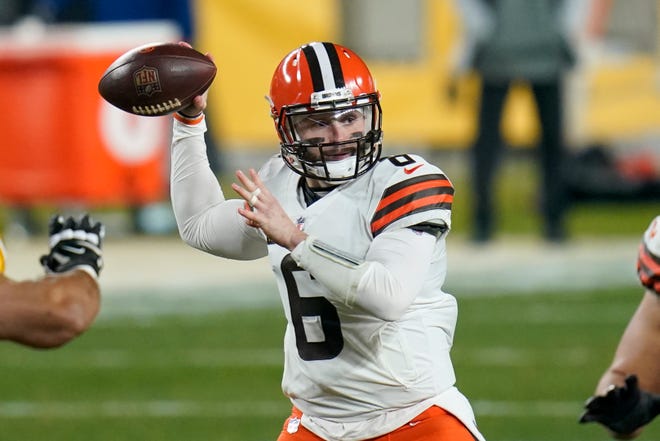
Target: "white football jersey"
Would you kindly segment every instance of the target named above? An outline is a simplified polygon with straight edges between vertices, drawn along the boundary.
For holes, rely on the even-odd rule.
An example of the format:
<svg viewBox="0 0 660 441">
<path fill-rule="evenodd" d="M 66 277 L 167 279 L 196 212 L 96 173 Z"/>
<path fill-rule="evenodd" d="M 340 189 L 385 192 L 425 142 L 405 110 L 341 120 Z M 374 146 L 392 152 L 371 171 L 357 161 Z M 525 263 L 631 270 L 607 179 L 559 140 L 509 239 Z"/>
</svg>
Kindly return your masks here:
<svg viewBox="0 0 660 441">
<path fill-rule="evenodd" d="M 439 395 L 453 388 L 455 377 L 449 354 L 457 317 L 456 299 L 442 290 L 446 272 L 445 234 L 437 240 L 436 249 L 422 290 L 400 320 L 385 321 L 354 307 L 328 300 L 327 289 L 296 264 L 288 250 L 272 243 L 267 248 L 288 322 L 285 336 L 285 365 L 282 383 L 283 391 L 304 414 L 303 425 L 329 439 L 366 439 L 395 429 L 431 405 Z M 414 155 L 400 155 L 383 159 L 364 176 L 338 187 L 311 205 L 306 207 L 298 188 L 301 177 L 291 172 L 279 157 L 272 158 L 260 171 L 261 179 L 301 229 L 340 250 L 358 258 L 364 258 L 375 236 L 385 231 L 423 224 L 445 225 L 449 229 L 453 190 L 452 184 L 439 168 Z M 466 419 L 473 421 L 471 409 Z"/>
<path fill-rule="evenodd" d="M 275 155 L 259 171 L 260 177 L 293 221 L 310 236 L 292 251 L 275 244 L 269 244 L 261 231 L 248 226 L 236 209 L 245 205 L 242 199 L 226 199 L 208 165 L 203 137 L 204 120 L 197 124 L 174 123 L 171 176 L 172 203 L 181 236 L 188 244 L 211 254 L 234 259 L 253 259 L 269 255 L 287 320 L 284 342 L 285 361 L 282 390 L 303 413 L 301 424 L 328 441 L 352 441 L 368 439 L 393 431 L 433 405 L 440 406 L 460 419 L 479 441 L 483 439 L 474 422 L 474 417 L 469 401 L 454 387 L 455 377 L 449 355 L 457 317 L 456 299 L 442 290 L 446 272 L 445 232 L 436 237 L 406 228 L 411 227 L 433 233 L 450 229 L 453 186 L 442 171 L 419 156 L 399 155 L 382 159 L 364 175 L 337 187 L 307 207 L 299 185 L 302 178 L 287 167 L 281 157 Z M 313 245 L 316 239 L 343 256 L 368 263 L 348 266 L 321 257 L 314 262 L 306 259 L 308 271 L 302 268 L 308 238 Z M 361 274 L 357 288 L 345 293 L 332 285 L 338 275 L 352 277 Z M 418 254 L 410 254 L 410 242 L 425 249 Z M 394 276 L 400 285 L 388 285 L 382 278 Z M 326 281 L 325 286 L 312 276 L 310 271 Z M 383 305 L 379 304 L 381 288 L 383 293 Z"/>
</svg>

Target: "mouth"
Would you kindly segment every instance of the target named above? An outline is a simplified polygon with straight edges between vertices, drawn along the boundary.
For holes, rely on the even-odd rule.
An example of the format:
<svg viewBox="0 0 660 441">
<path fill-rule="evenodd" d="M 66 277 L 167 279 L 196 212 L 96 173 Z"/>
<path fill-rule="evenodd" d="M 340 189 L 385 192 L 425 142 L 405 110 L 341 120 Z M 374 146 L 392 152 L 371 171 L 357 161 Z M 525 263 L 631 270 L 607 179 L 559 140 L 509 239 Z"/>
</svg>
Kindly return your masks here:
<svg viewBox="0 0 660 441">
<path fill-rule="evenodd" d="M 350 148 L 346 149 L 340 149 L 333 151 L 325 151 L 324 156 L 327 161 L 338 161 L 355 156 L 356 152 L 355 148 Z"/>
<path fill-rule="evenodd" d="M 347 153 L 345 154 L 334 154 L 326 155 L 326 160 L 329 161 L 339 161 L 350 157 L 354 155 Z"/>
</svg>

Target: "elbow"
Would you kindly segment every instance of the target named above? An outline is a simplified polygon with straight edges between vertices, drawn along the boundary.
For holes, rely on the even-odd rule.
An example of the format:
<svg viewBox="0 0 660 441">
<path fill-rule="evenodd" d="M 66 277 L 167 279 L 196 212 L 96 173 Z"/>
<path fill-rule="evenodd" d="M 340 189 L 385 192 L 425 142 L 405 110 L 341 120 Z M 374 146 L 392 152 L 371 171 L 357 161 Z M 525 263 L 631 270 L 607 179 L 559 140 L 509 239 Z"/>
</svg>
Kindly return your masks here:
<svg viewBox="0 0 660 441">
<path fill-rule="evenodd" d="M 360 280 L 358 284 L 356 298 L 359 305 L 375 317 L 381 320 L 391 322 L 400 320 L 408 310 L 417 293 L 417 288 L 412 289 L 403 285 L 400 281 L 388 274 L 377 274 L 373 269 L 378 267 L 372 265 L 372 270 L 368 271 Z"/>
<path fill-rule="evenodd" d="M 204 249 L 199 242 L 196 237 L 190 234 L 187 234 L 185 230 L 179 230 L 179 234 L 184 243 L 190 247 L 204 251 Z"/>
<path fill-rule="evenodd" d="M 195 232 L 196 230 L 191 227 L 187 227 L 181 224 L 178 224 L 178 230 L 180 238 L 182 239 L 184 243 L 191 247 L 199 249 L 201 247 L 199 243 L 198 236 Z"/>
<path fill-rule="evenodd" d="M 373 309 L 372 312 L 375 317 L 381 320 L 389 322 L 394 322 L 400 320 L 407 311 L 408 305 L 395 304 L 397 302 L 392 302 Z"/>
<path fill-rule="evenodd" d="M 195 249 L 205 252 L 210 252 L 210 248 L 206 242 L 207 242 L 201 232 L 204 230 L 200 225 L 199 219 L 190 219 L 184 223 L 178 223 L 179 236 L 185 244 Z"/>
<path fill-rule="evenodd" d="M 397 290 L 385 293 L 381 292 L 379 296 L 375 291 L 372 295 L 364 296 L 375 300 L 363 304 L 363 307 L 371 312 L 373 316 L 383 321 L 392 322 L 400 320 L 408 310 L 411 302 L 407 300 L 410 297 L 401 290 Z"/>
</svg>

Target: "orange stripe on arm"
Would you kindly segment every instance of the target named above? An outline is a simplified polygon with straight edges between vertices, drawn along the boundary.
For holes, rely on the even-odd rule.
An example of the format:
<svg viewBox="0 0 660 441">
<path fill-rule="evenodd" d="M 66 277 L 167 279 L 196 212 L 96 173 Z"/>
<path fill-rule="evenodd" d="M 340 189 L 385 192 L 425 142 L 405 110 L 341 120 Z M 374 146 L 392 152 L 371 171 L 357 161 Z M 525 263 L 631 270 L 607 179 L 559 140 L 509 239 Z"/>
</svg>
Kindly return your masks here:
<svg viewBox="0 0 660 441">
<path fill-rule="evenodd" d="M 651 254 L 646 247 L 642 245 L 643 249 L 640 252 L 639 256 L 639 260 L 648 268 L 656 273 L 660 274 L 660 264 Z"/>
<path fill-rule="evenodd" d="M 387 225 L 419 209 L 428 206 L 430 210 L 436 205 L 440 204 L 453 203 L 453 194 L 438 194 L 416 199 L 400 207 L 372 222 L 371 227 L 372 233 L 379 231 Z"/>
<path fill-rule="evenodd" d="M 382 199 L 376 209 L 378 211 L 395 201 L 416 192 L 436 187 L 454 188 L 448 180 L 442 180 L 436 179 L 413 184 L 401 189 Z"/>
<path fill-rule="evenodd" d="M 177 112 L 176 111 L 173 115 L 176 120 L 183 123 L 187 125 L 195 125 L 200 123 L 204 118 L 204 114 L 202 113 L 199 115 L 195 117 L 190 118 L 183 115 Z"/>
</svg>

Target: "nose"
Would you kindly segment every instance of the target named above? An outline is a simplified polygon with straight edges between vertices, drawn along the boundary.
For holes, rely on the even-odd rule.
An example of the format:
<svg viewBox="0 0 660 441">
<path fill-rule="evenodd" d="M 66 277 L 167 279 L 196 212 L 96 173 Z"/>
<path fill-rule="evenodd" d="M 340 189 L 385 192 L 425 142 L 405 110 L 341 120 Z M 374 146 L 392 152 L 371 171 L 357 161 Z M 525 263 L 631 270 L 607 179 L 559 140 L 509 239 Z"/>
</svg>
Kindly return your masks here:
<svg viewBox="0 0 660 441">
<path fill-rule="evenodd" d="M 329 134 L 328 138 L 329 142 L 340 142 L 348 140 L 352 138 L 352 133 L 349 127 L 337 121 L 332 121 L 332 123 L 328 126 L 329 130 Z"/>
</svg>

